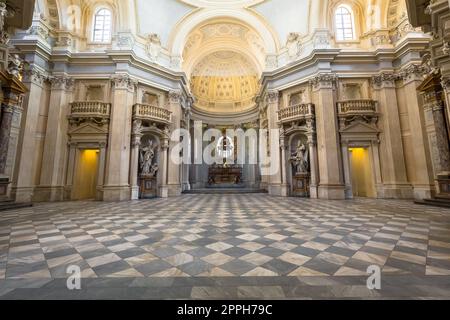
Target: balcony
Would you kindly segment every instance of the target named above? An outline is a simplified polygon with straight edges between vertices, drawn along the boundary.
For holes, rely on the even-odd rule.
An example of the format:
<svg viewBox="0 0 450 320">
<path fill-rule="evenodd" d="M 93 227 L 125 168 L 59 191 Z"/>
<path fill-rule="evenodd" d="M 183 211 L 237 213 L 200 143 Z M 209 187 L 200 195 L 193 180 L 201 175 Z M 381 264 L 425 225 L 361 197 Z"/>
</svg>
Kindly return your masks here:
<svg viewBox="0 0 450 320">
<path fill-rule="evenodd" d="M 70 111 L 69 120 L 73 123 L 79 123 L 83 121 L 89 120 L 93 121 L 97 123 L 105 123 L 109 120 L 110 116 L 111 108 L 111 104 L 98 101 L 78 101 L 70 104 Z"/>
<path fill-rule="evenodd" d="M 300 104 L 287 107 L 282 109 L 278 111 L 278 121 L 281 123 L 287 123 L 293 121 L 302 120 L 307 119 L 314 118 L 315 114 L 315 108 L 314 104 L 309 103 L 307 104 Z"/>
<path fill-rule="evenodd" d="M 337 103 L 339 116 L 345 117 L 362 116 L 376 116 L 378 112 L 378 105 L 377 101 L 365 99 L 366 100 L 351 100 L 341 101 Z"/>
<path fill-rule="evenodd" d="M 168 110 L 153 105 L 143 104 L 135 104 L 133 108 L 133 118 L 136 119 L 149 121 L 158 123 L 169 124 L 171 123 L 171 115 L 172 113 Z"/>
</svg>

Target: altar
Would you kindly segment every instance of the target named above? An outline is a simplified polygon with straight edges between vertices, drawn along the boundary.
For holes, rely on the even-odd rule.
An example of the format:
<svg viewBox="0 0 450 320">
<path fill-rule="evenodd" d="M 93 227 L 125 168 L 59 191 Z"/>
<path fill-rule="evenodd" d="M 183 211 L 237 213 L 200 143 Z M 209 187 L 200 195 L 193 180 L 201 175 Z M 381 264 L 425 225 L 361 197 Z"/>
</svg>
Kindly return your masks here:
<svg viewBox="0 0 450 320">
<path fill-rule="evenodd" d="M 242 174 L 243 170 L 241 166 L 235 165 L 214 165 L 209 168 L 208 177 L 208 185 L 227 184 L 237 184 L 241 183 L 242 179 Z"/>
</svg>

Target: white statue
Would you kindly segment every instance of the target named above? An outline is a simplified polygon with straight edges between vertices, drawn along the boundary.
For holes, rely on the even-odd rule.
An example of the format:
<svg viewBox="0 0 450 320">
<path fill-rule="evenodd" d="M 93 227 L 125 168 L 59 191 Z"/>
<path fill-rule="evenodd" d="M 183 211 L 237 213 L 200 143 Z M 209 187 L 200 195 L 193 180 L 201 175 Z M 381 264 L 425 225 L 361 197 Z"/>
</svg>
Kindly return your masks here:
<svg viewBox="0 0 450 320">
<path fill-rule="evenodd" d="M 11 75 L 18 78 L 23 68 L 23 62 L 17 54 L 13 54 L 9 59 L 8 64 L 8 71 Z"/>
<path fill-rule="evenodd" d="M 308 151 L 305 146 L 300 140 L 298 144 L 296 151 L 291 157 L 290 160 L 293 164 L 296 169 L 296 174 L 305 174 L 309 172 L 309 156 Z"/>
<path fill-rule="evenodd" d="M 157 146 L 155 145 L 154 144 L 152 140 L 148 141 L 148 145 L 142 148 L 140 154 L 140 163 L 141 175 L 148 176 L 153 176 L 157 173 L 158 168 L 157 164 L 153 164 L 153 163 L 155 156 L 155 150 Z"/>
</svg>

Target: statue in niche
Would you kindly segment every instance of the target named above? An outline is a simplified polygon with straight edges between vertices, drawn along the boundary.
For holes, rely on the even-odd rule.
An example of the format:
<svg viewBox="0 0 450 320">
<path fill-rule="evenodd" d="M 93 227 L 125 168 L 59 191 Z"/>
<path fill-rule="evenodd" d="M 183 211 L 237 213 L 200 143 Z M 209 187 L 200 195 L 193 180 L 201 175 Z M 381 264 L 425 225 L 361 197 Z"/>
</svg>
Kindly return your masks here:
<svg viewBox="0 0 450 320">
<path fill-rule="evenodd" d="M 159 169 L 157 163 L 155 163 L 156 150 L 157 146 L 152 140 L 149 140 L 148 144 L 142 148 L 141 147 L 140 154 L 140 166 L 141 176 L 154 177 Z"/>
<path fill-rule="evenodd" d="M 296 171 L 296 175 L 301 174 L 305 174 L 309 173 L 309 154 L 307 149 L 304 144 L 300 141 L 299 140 L 296 151 L 291 155 L 290 161 L 293 165 Z"/>
</svg>

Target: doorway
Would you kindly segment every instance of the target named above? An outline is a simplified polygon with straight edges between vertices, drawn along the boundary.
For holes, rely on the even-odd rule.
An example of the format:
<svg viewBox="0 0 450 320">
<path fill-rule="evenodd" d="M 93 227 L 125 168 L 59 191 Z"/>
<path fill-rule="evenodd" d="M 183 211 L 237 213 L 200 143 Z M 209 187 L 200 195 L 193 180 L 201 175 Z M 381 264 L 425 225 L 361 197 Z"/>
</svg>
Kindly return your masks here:
<svg viewBox="0 0 450 320">
<path fill-rule="evenodd" d="M 97 186 L 98 171 L 99 159 L 99 149 L 94 149 L 92 150 L 80 150 L 76 170 L 72 195 L 72 200 L 87 200 L 96 198 Z"/>
<path fill-rule="evenodd" d="M 368 148 L 349 148 L 350 157 L 350 161 L 352 181 L 352 185 L 353 195 L 356 197 L 365 197 L 374 198 L 376 197 L 376 193 L 373 175 L 372 171 L 372 167 L 370 155 Z"/>
</svg>

